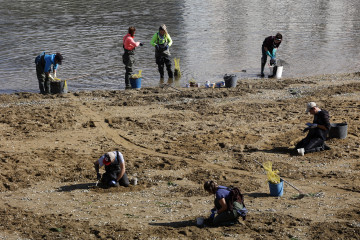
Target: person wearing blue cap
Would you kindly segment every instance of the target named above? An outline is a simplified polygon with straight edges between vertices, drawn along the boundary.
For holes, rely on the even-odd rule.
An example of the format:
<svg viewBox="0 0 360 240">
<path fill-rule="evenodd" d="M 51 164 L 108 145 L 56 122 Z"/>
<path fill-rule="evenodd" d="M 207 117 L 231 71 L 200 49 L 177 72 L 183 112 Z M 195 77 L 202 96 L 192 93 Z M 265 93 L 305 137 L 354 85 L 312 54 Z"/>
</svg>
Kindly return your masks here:
<svg viewBox="0 0 360 240">
<path fill-rule="evenodd" d="M 101 180 L 102 185 L 105 187 L 115 187 L 119 186 L 129 187 L 129 181 L 125 169 L 125 162 L 122 153 L 118 151 L 112 151 L 114 152 L 109 152 L 101 156 L 99 159 L 94 162 L 94 167 L 97 174 L 97 181 Z M 102 176 L 98 170 L 103 166 L 105 166 L 105 172 Z"/>
<path fill-rule="evenodd" d="M 35 58 L 36 72 L 38 80 L 40 92 L 42 94 L 50 94 L 50 80 L 52 80 L 56 77 L 56 73 L 58 66 L 62 64 L 63 57 L 60 53 L 52 54 L 45 54 L 45 52 L 42 53 Z M 53 73 L 54 77 L 53 78 L 50 74 L 51 70 L 51 66 L 53 66 Z"/>
<path fill-rule="evenodd" d="M 276 36 L 270 36 L 266 38 L 263 42 L 262 47 L 261 69 L 261 77 L 264 77 L 264 70 L 267 60 L 267 56 L 271 57 L 270 58 L 270 65 L 274 66 L 273 70 L 273 74 L 268 77 L 272 77 L 276 75 L 277 67 L 275 66 L 276 60 L 276 52 L 282 41 L 282 34 L 278 33 L 277 32 Z"/>
</svg>

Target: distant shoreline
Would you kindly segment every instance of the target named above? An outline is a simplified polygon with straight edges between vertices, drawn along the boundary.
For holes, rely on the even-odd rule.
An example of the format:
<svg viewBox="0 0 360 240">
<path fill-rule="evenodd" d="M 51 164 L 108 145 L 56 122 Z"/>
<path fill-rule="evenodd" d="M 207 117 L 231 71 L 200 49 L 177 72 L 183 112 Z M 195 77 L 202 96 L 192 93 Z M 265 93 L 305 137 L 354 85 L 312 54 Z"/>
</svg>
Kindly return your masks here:
<svg viewBox="0 0 360 240">
<path fill-rule="evenodd" d="M 273 81 L 294 80 L 307 80 L 305 81 L 317 80 L 325 78 L 329 78 L 333 77 L 337 78 L 342 77 L 347 77 L 352 75 L 356 76 L 360 76 L 360 72 L 354 72 L 350 73 L 343 73 L 327 74 L 315 75 L 311 76 L 291 77 L 288 78 L 286 77 L 279 79 L 263 77 L 265 78 L 238 78 L 238 82 L 267 81 Z M 87 90 L 71 91 L 71 84 L 69 88 L 69 93 L 93 92 L 96 91 L 125 91 L 125 89 L 95 89 Z M 37 92 L 18 91 L 20 92 L 2 93 L 0 93 L 0 97 L 2 95 L 9 95 L 16 94 L 14 95 L 25 94 L 38 94 L 41 96 L 57 96 L 57 94 L 43 95 Z M 181 89 L 186 89 L 185 84 L 183 84 L 179 86 L 174 86 L 174 82 L 170 85 L 172 86 Z M 148 87 L 144 87 L 141 89 L 154 88 L 159 88 L 159 86 L 152 86 Z M 200 82 L 201 84 L 200 88 L 205 88 L 204 85 L 204 80 Z M 167 83 L 167 78 L 164 82 L 165 85 L 169 85 Z M 179 82 L 182 79 L 180 78 Z"/>
</svg>

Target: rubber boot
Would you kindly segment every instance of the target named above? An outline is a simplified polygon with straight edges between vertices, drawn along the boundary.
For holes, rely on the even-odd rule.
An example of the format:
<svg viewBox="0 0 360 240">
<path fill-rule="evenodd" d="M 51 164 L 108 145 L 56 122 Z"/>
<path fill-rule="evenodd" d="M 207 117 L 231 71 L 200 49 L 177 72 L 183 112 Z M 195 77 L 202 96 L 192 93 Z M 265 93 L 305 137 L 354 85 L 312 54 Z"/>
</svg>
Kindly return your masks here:
<svg viewBox="0 0 360 240">
<path fill-rule="evenodd" d="M 160 78 L 164 78 L 164 66 L 158 65 L 158 70 L 160 74 Z"/>
<path fill-rule="evenodd" d="M 50 81 L 49 80 L 45 80 L 44 84 L 45 88 L 45 94 L 50 94 L 51 93 L 50 90 Z"/>
<path fill-rule="evenodd" d="M 261 61 L 261 77 L 262 77 L 266 76 L 264 74 L 265 63 L 266 64 L 263 60 L 262 58 Z"/>
<path fill-rule="evenodd" d="M 41 94 L 45 94 L 46 93 L 45 90 L 44 82 L 39 81 L 39 86 L 40 92 Z"/>
<path fill-rule="evenodd" d="M 277 66 L 274 66 L 273 69 L 273 73 L 272 77 L 276 77 L 277 70 Z"/>
<path fill-rule="evenodd" d="M 171 68 L 172 67 L 167 67 L 168 76 L 169 78 L 173 78 L 173 72 Z"/>
<path fill-rule="evenodd" d="M 125 89 L 129 89 L 131 88 L 130 81 L 130 79 L 129 81 L 131 74 L 132 76 L 132 68 L 125 67 L 126 71 L 125 76 Z"/>
</svg>

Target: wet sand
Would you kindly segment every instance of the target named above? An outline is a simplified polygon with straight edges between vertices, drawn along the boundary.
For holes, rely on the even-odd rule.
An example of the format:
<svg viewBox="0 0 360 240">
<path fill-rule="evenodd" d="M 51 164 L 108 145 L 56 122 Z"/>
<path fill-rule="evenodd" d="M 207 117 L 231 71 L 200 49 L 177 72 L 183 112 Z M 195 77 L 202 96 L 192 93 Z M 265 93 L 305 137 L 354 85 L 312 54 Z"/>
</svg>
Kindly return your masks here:
<svg viewBox="0 0 360 240">
<path fill-rule="evenodd" d="M 0 159 L 1 169 L 0 238 L 11 239 L 360 239 L 360 153 L 359 148 L 360 73 L 300 78 L 268 79 L 240 79 L 237 88 L 228 89 L 184 88 L 157 87 L 138 90 L 77 92 L 60 95 L 43 95 L 31 93 L 20 93 L 0 96 Z M 239 187 L 245 195 L 245 203 L 249 211 L 247 219 L 231 227 L 212 227 L 200 228 L 196 226 L 196 217 L 209 217 L 213 199 L 203 191 L 203 181 L 211 179 L 222 185 Z M 311 122 L 313 117 L 304 113 L 305 103 L 314 100 L 320 107 L 329 111 L 332 123 L 348 122 L 348 136 L 344 139 L 329 139 L 327 143 L 331 150 L 298 156 L 293 154 L 292 149 L 305 135 L 302 131 L 306 122 Z M 96 176 L 92 163 L 104 153 L 117 149 L 123 153 L 129 178 L 138 178 L 138 185 L 108 189 L 96 187 Z M 298 191 L 286 184 L 283 197 L 270 197 L 266 174 L 253 160 L 261 162 L 271 161 L 282 177 L 308 195 L 301 198 Z"/>
</svg>

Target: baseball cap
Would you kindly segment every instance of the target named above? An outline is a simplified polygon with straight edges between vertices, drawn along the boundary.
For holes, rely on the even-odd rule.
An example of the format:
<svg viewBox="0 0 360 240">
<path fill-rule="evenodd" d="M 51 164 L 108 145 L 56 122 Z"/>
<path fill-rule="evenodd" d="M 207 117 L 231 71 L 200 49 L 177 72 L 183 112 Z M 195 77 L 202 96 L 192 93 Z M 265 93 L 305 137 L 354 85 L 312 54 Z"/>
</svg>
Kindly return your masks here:
<svg viewBox="0 0 360 240">
<path fill-rule="evenodd" d="M 316 107 L 316 103 L 314 102 L 309 102 L 308 104 L 307 102 L 306 109 L 306 113 L 309 113 L 310 109 L 314 107 Z"/>
<path fill-rule="evenodd" d="M 115 158 L 115 154 L 113 152 L 110 152 L 106 153 L 104 158 L 103 160 L 103 164 L 106 165 L 110 165 L 113 159 L 114 160 Z"/>
</svg>

